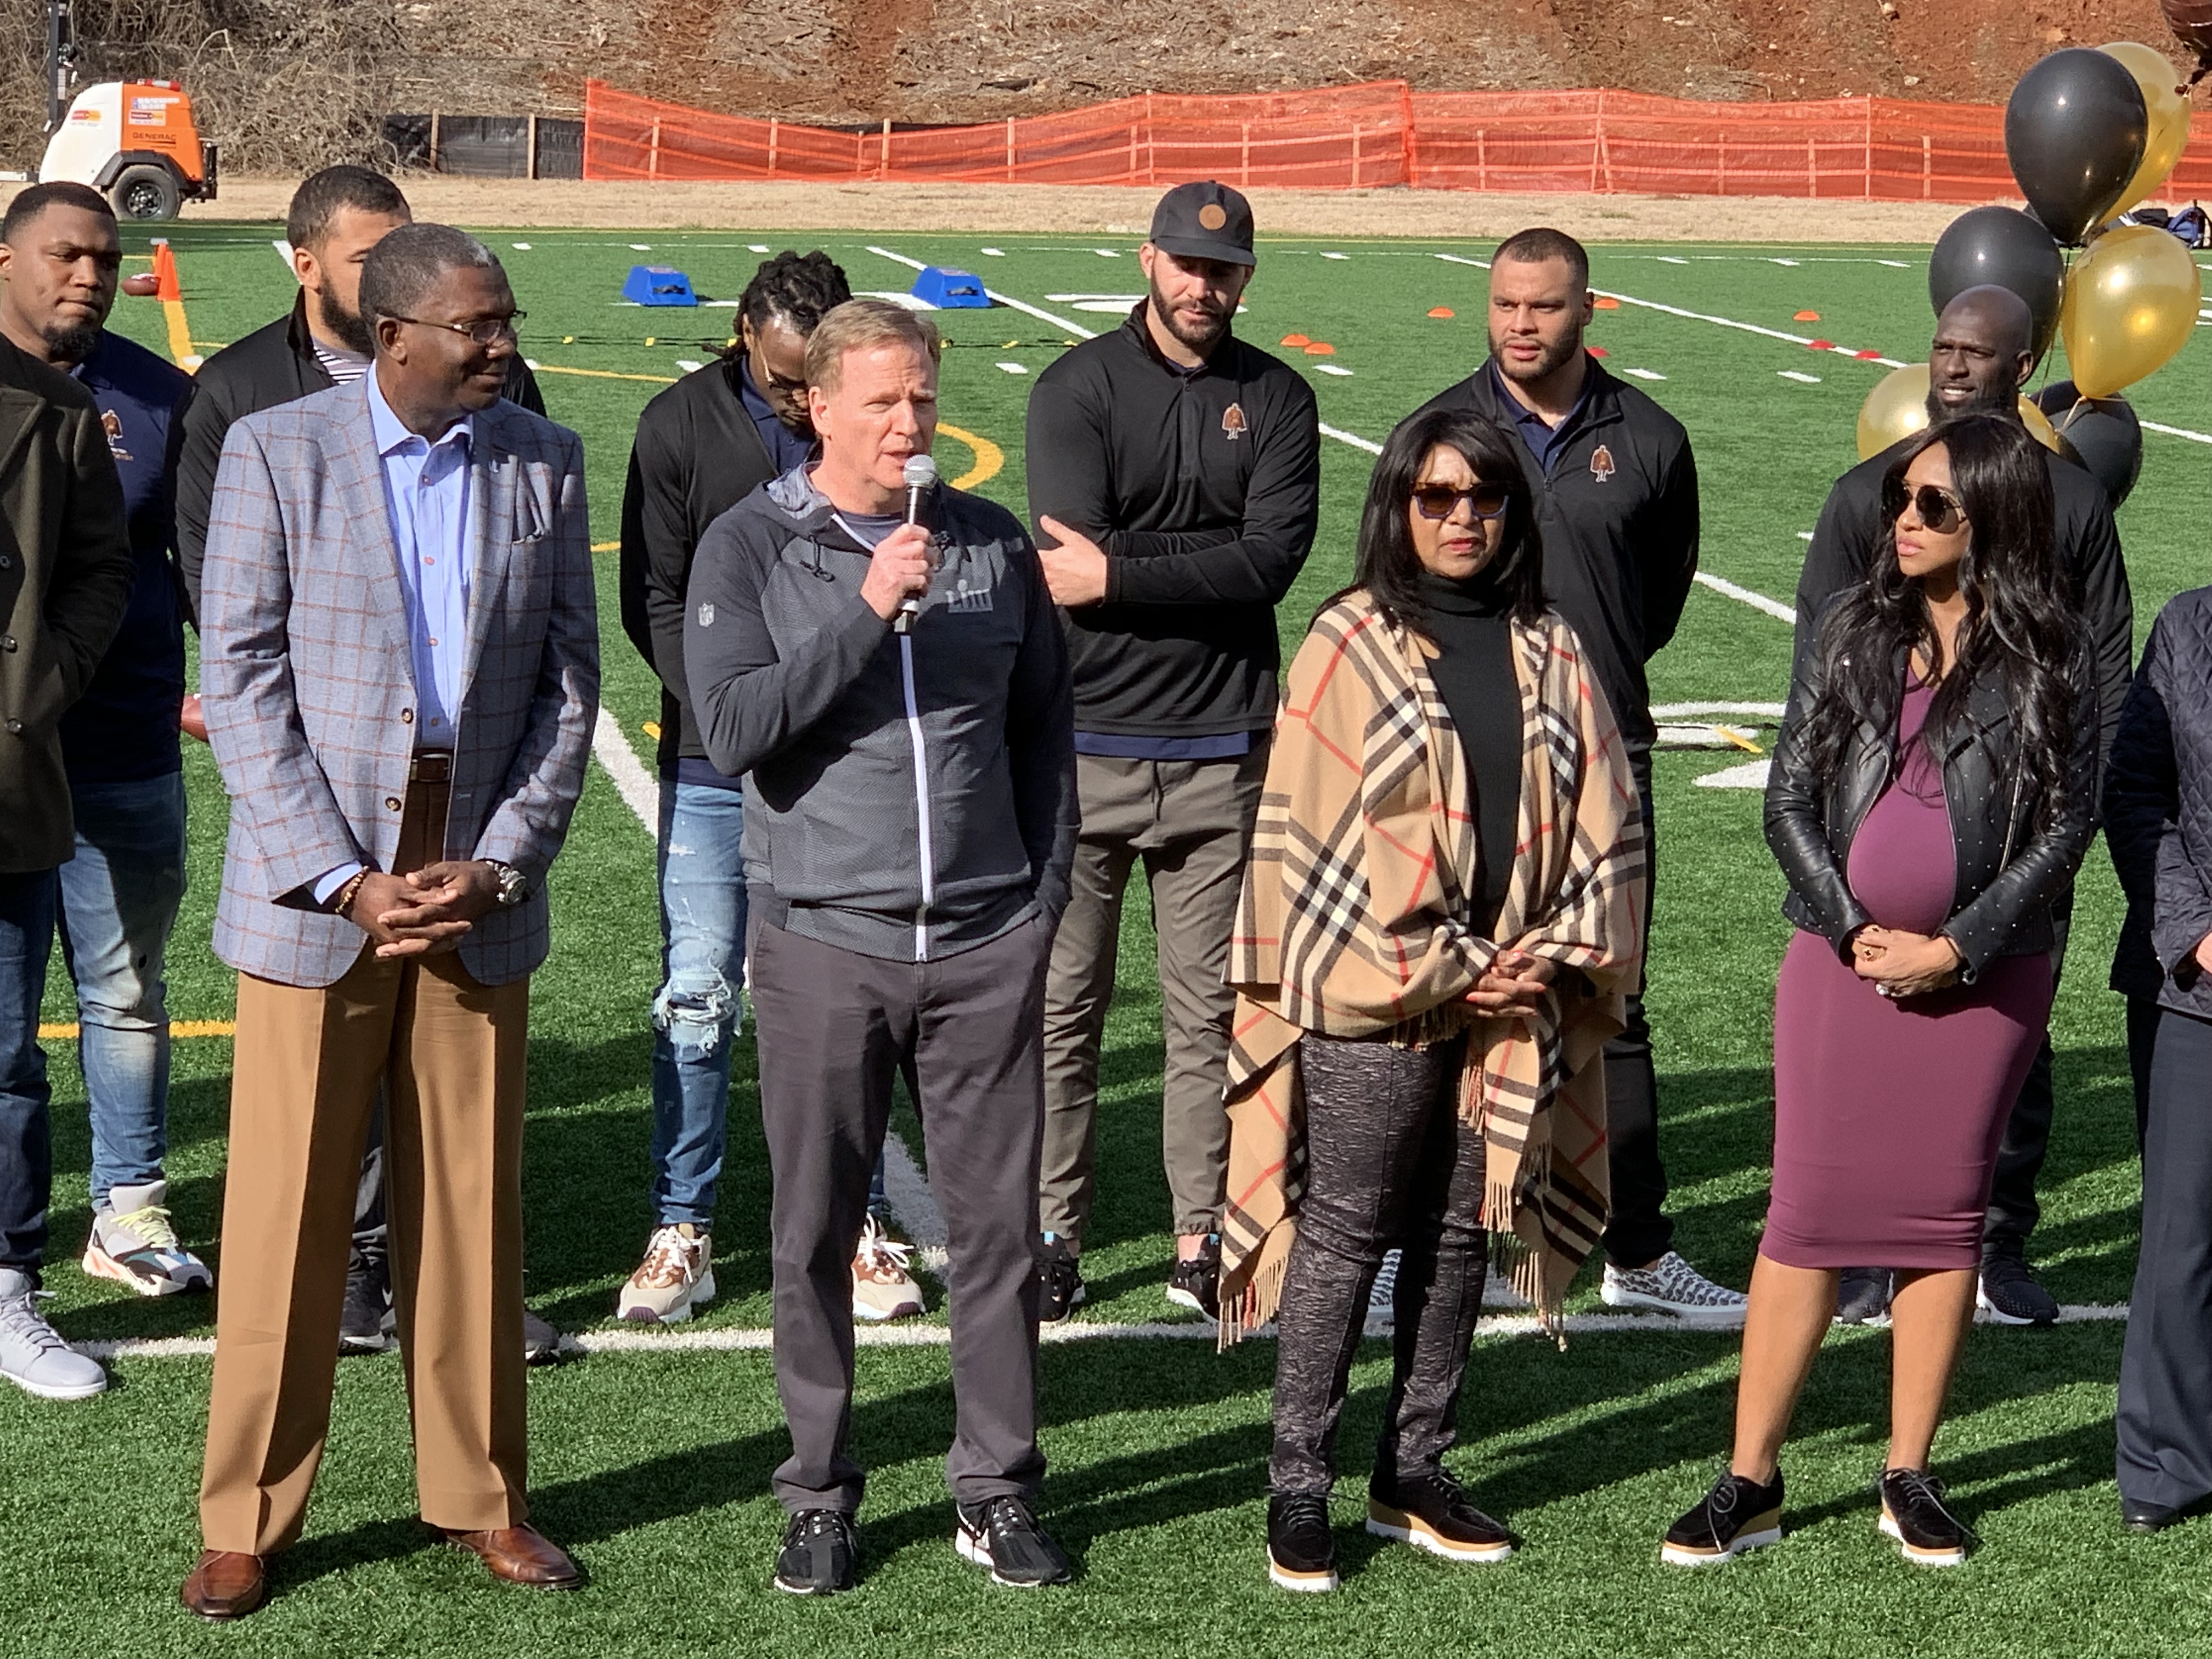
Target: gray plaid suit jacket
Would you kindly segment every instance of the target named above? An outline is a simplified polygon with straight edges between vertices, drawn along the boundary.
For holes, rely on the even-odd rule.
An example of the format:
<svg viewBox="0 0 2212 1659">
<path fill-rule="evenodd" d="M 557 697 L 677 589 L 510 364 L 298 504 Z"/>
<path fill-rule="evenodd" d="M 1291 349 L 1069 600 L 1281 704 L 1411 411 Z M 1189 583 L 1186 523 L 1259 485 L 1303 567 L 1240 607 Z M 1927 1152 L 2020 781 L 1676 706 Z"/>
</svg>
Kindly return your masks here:
<svg viewBox="0 0 2212 1659">
<path fill-rule="evenodd" d="M 397 554 L 363 383 L 332 389 L 239 420 L 226 436 L 210 515 L 203 591 L 202 695 L 210 738 L 229 795 L 232 816 L 213 945 L 222 961 L 257 978 L 305 988 L 331 985 L 359 959 L 365 937 L 356 925 L 315 908 L 311 887 L 331 869 L 356 860 L 388 872 L 396 852 L 414 742 L 416 693 Z M 459 947 L 463 966 L 482 984 L 507 983 L 533 972 L 550 948 L 545 881 L 582 788 L 599 697 L 598 639 L 580 443 L 575 434 L 503 401 L 476 416 L 469 497 L 474 565 L 445 857 L 503 860 L 531 878 L 527 899 L 480 918 Z"/>
</svg>

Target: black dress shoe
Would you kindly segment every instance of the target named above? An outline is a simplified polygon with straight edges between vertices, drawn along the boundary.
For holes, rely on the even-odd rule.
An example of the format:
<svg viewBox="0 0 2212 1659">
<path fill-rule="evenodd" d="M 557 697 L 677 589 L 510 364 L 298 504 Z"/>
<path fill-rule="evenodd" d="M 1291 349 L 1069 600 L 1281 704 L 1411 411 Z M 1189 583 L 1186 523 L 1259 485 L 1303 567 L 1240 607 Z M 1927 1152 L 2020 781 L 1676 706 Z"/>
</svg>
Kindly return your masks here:
<svg viewBox="0 0 2212 1659">
<path fill-rule="evenodd" d="M 2131 1533 L 2151 1534 L 2164 1530 L 2185 1518 L 2181 1509 L 2123 1498 L 2121 1504 L 2121 1517 L 2124 1528 Z"/>
</svg>

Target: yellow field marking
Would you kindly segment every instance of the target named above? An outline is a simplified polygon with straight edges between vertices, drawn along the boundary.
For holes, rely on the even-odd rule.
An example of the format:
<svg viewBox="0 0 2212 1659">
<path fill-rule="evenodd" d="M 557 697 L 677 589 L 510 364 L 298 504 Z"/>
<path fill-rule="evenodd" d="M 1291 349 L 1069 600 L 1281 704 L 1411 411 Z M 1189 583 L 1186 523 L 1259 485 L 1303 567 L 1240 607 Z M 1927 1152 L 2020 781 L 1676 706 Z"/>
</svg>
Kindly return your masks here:
<svg viewBox="0 0 2212 1659">
<path fill-rule="evenodd" d="M 167 325 L 169 348 L 173 361 L 188 373 L 196 372 L 202 360 L 193 353 L 184 303 L 179 300 L 161 301 Z"/>
<path fill-rule="evenodd" d="M 170 1030 L 173 1038 L 232 1037 L 235 1036 L 235 1024 L 233 1021 L 179 1020 L 172 1022 Z M 75 1040 L 80 1034 L 79 1024 L 73 1023 L 42 1023 L 37 1034 L 41 1040 L 54 1041 Z"/>
<path fill-rule="evenodd" d="M 951 487 L 961 489 L 971 489 L 999 473 L 1005 465 L 1004 452 L 991 441 L 952 425 L 940 422 L 938 429 L 940 434 L 949 436 L 971 449 L 975 458 L 975 465 L 969 471 L 951 480 Z"/>
<path fill-rule="evenodd" d="M 619 540 L 591 544 L 590 550 L 595 554 L 618 550 L 621 545 Z"/>
</svg>

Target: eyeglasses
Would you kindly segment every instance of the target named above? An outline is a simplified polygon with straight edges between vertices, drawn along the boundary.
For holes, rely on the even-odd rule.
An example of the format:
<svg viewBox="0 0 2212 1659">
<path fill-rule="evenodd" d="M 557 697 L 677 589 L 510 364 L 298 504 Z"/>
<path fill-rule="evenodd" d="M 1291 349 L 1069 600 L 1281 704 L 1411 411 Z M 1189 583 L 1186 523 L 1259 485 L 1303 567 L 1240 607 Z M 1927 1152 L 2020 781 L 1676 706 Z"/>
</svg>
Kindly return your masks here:
<svg viewBox="0 0 2212 1659">
<path fill-rule="evenodd" d="M 1510 490 L 1503 484 L 1480 482 L 1465 489 L 1440 484 L 1419 484 L 1411 491 L 1414 508 L 1425 518 L 1438 521 L 1449 518 L 1462 501 L 1467 501 L 1474 518 L 1480 520 L 1496 520 L 1506 512 L 1510 501 Z"/>
<path fill-rule="evenodd" d="M 441 322 L 397 315 L 392 319 L 400 322 L 447 331 L 465 337 L 480 347 L 489 347 L 503 339 L 511 341 L 519 340 L 520 325 L 526 319 L 527 312 L 517 310 L 506 318 L 479 319 L 469 322 Z"/>
<path fill-rule="evenodd" d="M 1885 520 L 1894 524 L 1910 506 L 1915 508 L 1923 525 L 1931 533 L 1947 534 L 1968 520 L 1962 502 L 1954 495 L 1936 485 L 1924 484 L 1913 489 L 1900 477 L 1886 479 L 1881 500 Z"/>
</svg>

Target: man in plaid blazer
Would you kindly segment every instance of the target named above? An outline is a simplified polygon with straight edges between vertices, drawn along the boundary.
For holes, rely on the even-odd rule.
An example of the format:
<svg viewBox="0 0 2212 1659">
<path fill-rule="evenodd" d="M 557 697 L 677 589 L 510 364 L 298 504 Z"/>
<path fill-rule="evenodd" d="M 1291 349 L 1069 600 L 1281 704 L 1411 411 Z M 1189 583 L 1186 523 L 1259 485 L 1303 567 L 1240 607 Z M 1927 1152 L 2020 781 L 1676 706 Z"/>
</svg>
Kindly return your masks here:
<svg viewBox="0 0 2212 1659">
<path fill-rule="evenodd" d="M 296 1540 L 327 1428 L 357 1168 L 380 1076 L 387 1081 L 396 1312 L 410 1377 L 422 1516 L 509 1583 L 564 1589 L 581 1581 L 574 1562 L 526 1524 L 519 1173 L 530 976 L 550 945 L 544 882 L 581 789 L 598 699 L 597 636 L 580 441 L 499 397 L 518 314 L 499 262 L 475 240 L 441 225 L 394 230 L 366 262 L 361 294 L 378 346 L 368 378 L 240 420 L 227 435 L 214 498 L 204 577 L 203 703 L 233 807 L 215 947 L 240 974 L 218 1346 L 200 1510 L 206 1548 L 184 1589 L 185 1603 L 210 1619 L 249 1613 L 265 1595 L 265 1559 Z"/>
</svg>

